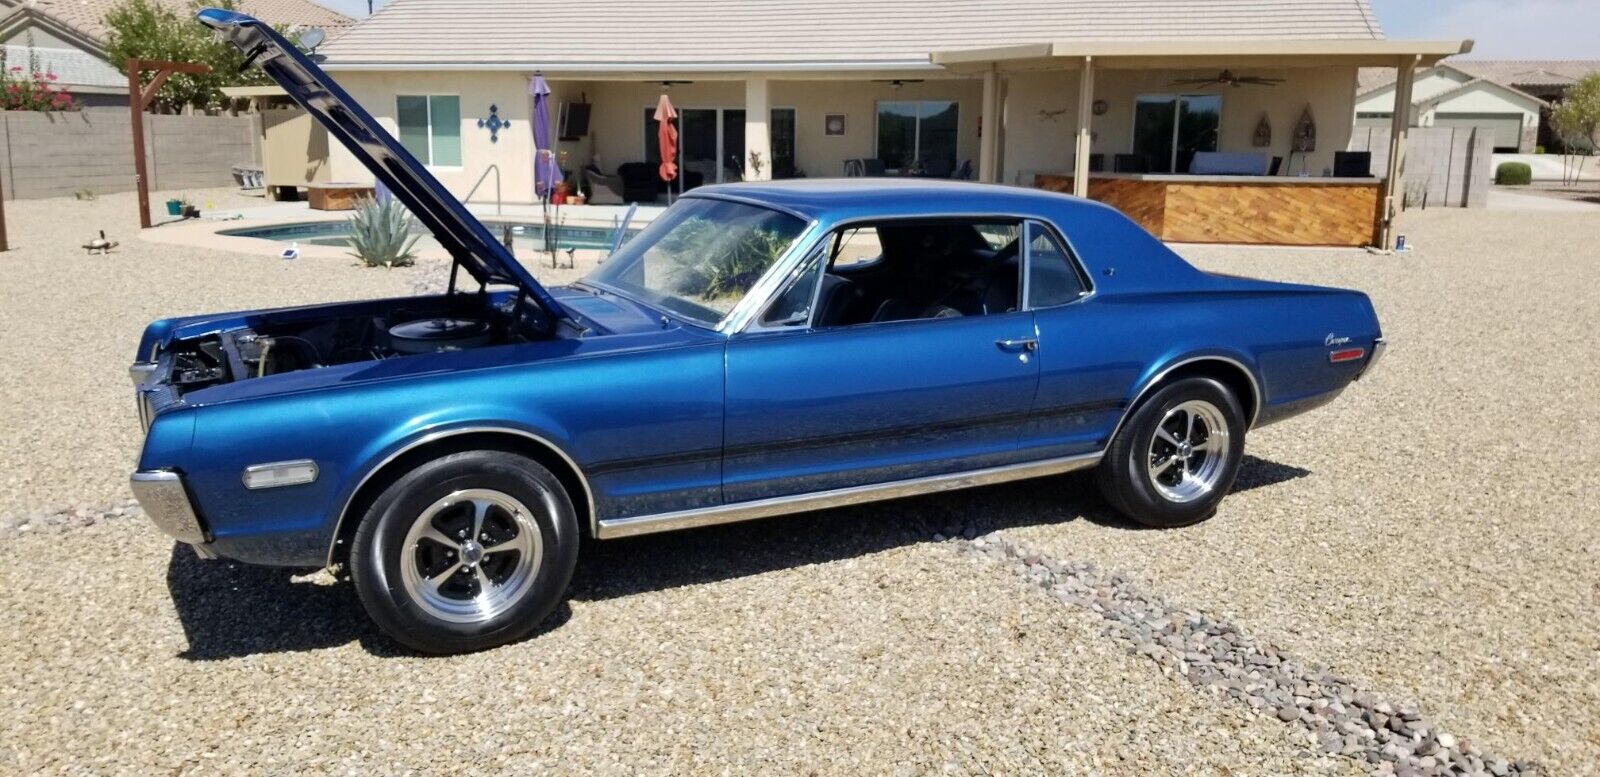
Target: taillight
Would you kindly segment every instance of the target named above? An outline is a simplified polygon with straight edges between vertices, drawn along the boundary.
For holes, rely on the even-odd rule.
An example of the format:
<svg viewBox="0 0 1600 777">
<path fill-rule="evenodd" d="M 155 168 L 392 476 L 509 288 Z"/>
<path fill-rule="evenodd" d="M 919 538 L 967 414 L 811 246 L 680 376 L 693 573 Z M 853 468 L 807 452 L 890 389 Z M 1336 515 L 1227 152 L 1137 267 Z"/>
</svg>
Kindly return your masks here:
<svg viewBox="0 0 1600 777">
<path fill-rule="evenodd" d="M 1329 353 L 1329 359 L 1330 363 L 1341 363 L 1359 360 L 1364 356 L 1366 352 L 1364 348 L 1358 347 L 1335 350 Z"/>
</svg>

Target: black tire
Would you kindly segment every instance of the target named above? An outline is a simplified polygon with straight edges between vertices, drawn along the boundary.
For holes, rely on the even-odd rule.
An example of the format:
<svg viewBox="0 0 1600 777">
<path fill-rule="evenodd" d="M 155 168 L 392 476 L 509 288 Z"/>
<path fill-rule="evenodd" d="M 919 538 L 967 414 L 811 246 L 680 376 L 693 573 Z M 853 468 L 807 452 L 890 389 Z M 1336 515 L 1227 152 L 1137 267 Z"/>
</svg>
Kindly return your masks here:
<svg viewBox="0 0 1600 777">
<path fill-rule="evenodd" d="M 1118 433 L 1097 471 L 1097 482 L 1104 497 L 1119 514 L 1142 525 L 1160 528 L 1189 526 L 1211 517 L 1233 485 L 1243 453 L 1246 428 L 1243 408 L 1231 391 L 1214 379 L 1188 377 L 1162 387 L 1137 408 Z M 1200 418 L 1200 426 L 1208 416 L 1217 427 L 1226 431 L 1212 469 L 1211 450 L 1203 448 L 1186 459 L 1167 440 L 1181 432 L 1189 414 Z M 1163 422 L 1174 428 L 1158 441 L 1157 430 Z M 1186 480 L 1191 464 L 1206 477 Z M 1206 433 L 1192 436 L 1208 440 L 1215 438 L 1208 428 Z M 1158 476 L 1152 469 L 1166 465 Z"/>
<path fill-rule="evenodd" d="M 495 647 L 526 637 L 558 606 L 566 592 L 576 561 L 581 533 L 573 505 L 557 477 L 533 460 L 504 451 L 482 450 L 456 453 L 422 464 L 399 478 L 378 496 L 359 523 L 350 551 L 350 575 L 366 612 L 386 634 L 415 650 L 432 654 L 462 653 Z M 413 532 L 471 521 L 479 503 L 488 504 L 477 524 L 484 531 L 476 565 L 464 565 L 469 548 L 478 537 L 461 538 L 440 528 L 439 534 L 461 544 L 451 547 L 428 536 L 416 541 Z M 437 613 L 461 596 L 461 608 L 472 609 L 472 590 L 494 592 L 504 600 L 490 612 Z M 422 565 L 428 560 L 457 570 L 438 587 L 425 582 L 433 573 Z M 486 548 L 515 541 L 519 548 L 497 553 Z M 492 576 L 499 570 L 509 570 L 504 591 Z M 407 564 L 415 565 L 415 574 L 408 580 Z M 463 501 L 461 494 L 483 497 Z"/>
</svg>

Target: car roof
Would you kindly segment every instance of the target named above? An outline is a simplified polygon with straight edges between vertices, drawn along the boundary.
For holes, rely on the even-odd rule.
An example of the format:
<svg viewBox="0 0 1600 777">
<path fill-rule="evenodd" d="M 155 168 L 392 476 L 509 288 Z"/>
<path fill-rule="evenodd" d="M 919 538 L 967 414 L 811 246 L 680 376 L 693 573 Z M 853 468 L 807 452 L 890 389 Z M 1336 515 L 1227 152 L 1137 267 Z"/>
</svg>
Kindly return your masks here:
<svg viewBox="0 0 1600 777">
<path fill-rule="evenodd" d="M 1078 209 L 1101 208 L 1100 204 L 1047 191 L 1002 185 L 931 179 L 882 177 L 803 179 L 711 185 L 696 189 L 687 196 L 722 197 L 757 202 L 795 212 L 810 218 L 831 220 L 878 215 L 908 216 L 920 213 L 941 214 L 1001 215 L 1023 217 L 1049 217 Z"/>
</svg>

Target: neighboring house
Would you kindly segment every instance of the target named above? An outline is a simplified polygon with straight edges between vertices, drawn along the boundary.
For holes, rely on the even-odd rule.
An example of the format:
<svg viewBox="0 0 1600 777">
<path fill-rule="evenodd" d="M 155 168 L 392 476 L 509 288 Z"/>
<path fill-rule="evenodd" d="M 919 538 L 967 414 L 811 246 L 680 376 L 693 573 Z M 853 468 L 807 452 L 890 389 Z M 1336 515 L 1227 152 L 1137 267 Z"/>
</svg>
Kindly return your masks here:
<svg viewBox="0 0 1600 777">
<path fill-rule="evenodd" d="M 1454 59 L 1417 74 L 1410 116 L 1411 126 L 1477 127 L 1494 134 L 1495 151 L 1529 153 L 1538 147 L 1555 148 L 1560 145 L 1548 123 L 1549 108 L 1565 94 L 1565 90 L 1589 73 L 1600 72 L 1600 61 L 1499 61 Z M 1394 109 L 1394 71 L 1387 69 L 1363 69 L 1357 109 L 1357 126 L 1388 125 Z"/>
<path fill-rule="evenodd" d="M 0 45 L 4 46 L 9 66 L 29 67 L 30 55 L 43 71 L 55 73 L 59 82 L 73 94 L 77 104 L 84 108 L 127 107 L 127 79 L 122 63 L 108 62 L 103 45 L 110 30 L 105 25 L 105 15 L 124 0 L 0 0 Z M 354 24 L 353 20 L 308 0 L 245 0 L 239 4 L 243 10 L 272 23 L 290 28 L 320 27 L 326 29 L 331 40 Z M 181 14 L 189 13 L 189 0 L 158 0 Z"/>
<path fill-rule="evenodd" d="M 56 74 L 58 84 L 67 88 L 80 108 L 127 106 L 127 79 L 123 73 L 106 61 L 101 41 L 31 4 L 0 0 L 0 43 L 5 49 L 7 67 L 29 68 L 35 65 L 43 72 Z"/>
</svg>

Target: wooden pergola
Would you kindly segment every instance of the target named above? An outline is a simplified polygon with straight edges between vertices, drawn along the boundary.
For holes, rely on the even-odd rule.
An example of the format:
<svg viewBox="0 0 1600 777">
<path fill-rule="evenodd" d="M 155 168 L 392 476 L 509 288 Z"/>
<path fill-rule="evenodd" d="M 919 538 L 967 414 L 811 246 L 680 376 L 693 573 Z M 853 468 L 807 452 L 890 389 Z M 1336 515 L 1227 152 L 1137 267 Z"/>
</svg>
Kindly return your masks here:
<svg viewBox="0 0 1600 777">
<path fill-rule="evenodd" d="M 158 91 L 174 73 L 203 74 L 210 72 L 209 66 L 203 64 L 129 58 L 126 63 L 131 117 L 132 135 L 141 228 L 150 228 L 152 224 L 150 213 L 146 152 L 144 140 L 144 112 Z M 147 86 L 141 86 L 142 73 L 153 70 L 156 74 Z"/>
<path fill-rule="evenodd" d="M 1036 70 L 1063 70 L 1079 72 L 1071 193 L 1089 197 L 1093 110 L 1096 72 L 1110 69 L 1133 70 L 1249 67 L 1394 67 L 1397 71 L 1397 105 L 1409 106 L 1415 71 L 1453 55 L 1471 52 L 1471 40 L 1419 41 L 1393 40 L 1262 40 L 1214 41 L 1068 41 L 933 53 L 932 62 L 953 72 L 982 74 L 984 116 L 999 116 L 1003 111 L 1000 79 L 1008 73 Z M 1395 110 L 1373 239 L 1377 247 L 1390 248 L 1403 189 L 1404 155 L 1409 119 L 1406 109 Z M 1001 132 L 985 130 L 980 139 L 978 180 L 997 182 Z"/>
</svg>

